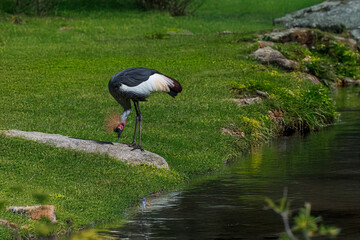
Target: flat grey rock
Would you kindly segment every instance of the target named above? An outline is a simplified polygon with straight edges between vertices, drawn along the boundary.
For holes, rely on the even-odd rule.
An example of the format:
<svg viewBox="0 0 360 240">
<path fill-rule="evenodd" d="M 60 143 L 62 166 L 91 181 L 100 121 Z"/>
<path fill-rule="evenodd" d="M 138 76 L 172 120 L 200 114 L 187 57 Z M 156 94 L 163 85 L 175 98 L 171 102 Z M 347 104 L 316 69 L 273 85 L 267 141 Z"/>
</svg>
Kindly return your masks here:
<svg viewBox="0 0 360 240">
<path fill-rule="evenodd" d="M 92 153 L 106 154 L 113 158 L 117 159 L 123 162 L 134 165 L 152 165 L 159 168 L 170 168 L 165 160 L 165 159 L 158 155 L 147 151 L 141 151 L 137 149 L 132 152 L 133 148 L 128 146 L 127 144 L 89 140 L 74 138 L 57 134 L 51 134 L 39 132 L 29 132 L 17 130 L 0 130 L 0 132 L 8 136 L 14 137 L 18 137 L 43 143 L 61 148 L 73 149 L 75 150 Z"/>
<path fill-rule="evenodd" d="M 286 28 L 299 27 L 303 27 L 316 28 L 327 31 L 341 32 L 345 28 L 349 30 L 353 37 L 360 41 L 359 35 L 360 21 L 360 0 L 340 0 L 336 1 L 325 1 L 319 4 L 306 8 L 287 14 L 283 17 L 274 20 L 274 24 L 284 24 Z"/>
</svg>

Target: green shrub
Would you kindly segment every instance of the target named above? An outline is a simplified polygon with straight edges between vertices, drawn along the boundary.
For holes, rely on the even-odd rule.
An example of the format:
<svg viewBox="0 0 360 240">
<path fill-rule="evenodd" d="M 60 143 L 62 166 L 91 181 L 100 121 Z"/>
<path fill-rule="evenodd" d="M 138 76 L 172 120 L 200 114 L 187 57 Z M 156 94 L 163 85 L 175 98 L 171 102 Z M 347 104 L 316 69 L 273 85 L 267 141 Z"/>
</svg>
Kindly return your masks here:
<svg viewBox="0 0 360 240">
<path fill-rule="evenodd" d="M 168 11 L 172 16 L 182 16 L 187 14 L 188 13 L 193 13 L 196 9 L 200 7 L 204 1 L 202 0 L 137 0 L 139 5 L 144 8 L 147 9 L 155 9 L 164 11 Z"/>
</svg>

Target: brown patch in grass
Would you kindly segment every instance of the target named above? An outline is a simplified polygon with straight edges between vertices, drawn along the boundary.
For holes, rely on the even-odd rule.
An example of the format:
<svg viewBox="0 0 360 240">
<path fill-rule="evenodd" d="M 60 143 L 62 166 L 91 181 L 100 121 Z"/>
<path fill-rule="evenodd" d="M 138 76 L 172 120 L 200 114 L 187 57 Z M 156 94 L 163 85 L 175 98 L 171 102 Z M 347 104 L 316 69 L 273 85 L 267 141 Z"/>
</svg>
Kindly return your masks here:
<svg viewBox="0 0 360 240">
<path fill-rule="evenodd" d="M 108 133 L 112 133 L 117 126 L 122 123 L 122 121 L 119 113 L 113 113 L 109 115 L 108 115 L 105 120 L 104 122 L 106 131 Z"/>
</svg>

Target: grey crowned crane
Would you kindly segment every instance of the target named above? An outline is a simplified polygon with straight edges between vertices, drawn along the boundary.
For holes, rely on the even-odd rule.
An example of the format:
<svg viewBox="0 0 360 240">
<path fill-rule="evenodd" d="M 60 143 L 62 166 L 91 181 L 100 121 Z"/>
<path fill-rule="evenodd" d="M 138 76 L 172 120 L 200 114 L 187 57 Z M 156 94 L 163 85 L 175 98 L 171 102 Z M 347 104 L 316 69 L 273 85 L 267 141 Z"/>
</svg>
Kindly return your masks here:
<svg viewBox="0 0 360 240">
<path fill-rule="evenodd" d="M 141 146 L 141 131 L 142 115 L 140 109 L 139 102 L 144 101 L 154 92 L 165 92 L 174 97 L 183 90 L 179 82 L 174 79 L 163 74 L 153 69 L 144 68 L 140 68 L 130 68 L 122 71 L 114 75 L 110 80 L 108 86 L 110 93 L 115 99 L 124 109 L 123 113 L 120 116 L 120 122 L 114 127 L 113 131 L 117 133 L 119 138 L 126 124 L 126 120 L 131 110 L 131 99 L 133 102 L 136 113 L 136 121 L 133 142 L 129 145 L 137 149 L 143 150 Z M 137 128 L 139 127 L 138 141 L 138 145 L 136 145 Z"/>
</svg>

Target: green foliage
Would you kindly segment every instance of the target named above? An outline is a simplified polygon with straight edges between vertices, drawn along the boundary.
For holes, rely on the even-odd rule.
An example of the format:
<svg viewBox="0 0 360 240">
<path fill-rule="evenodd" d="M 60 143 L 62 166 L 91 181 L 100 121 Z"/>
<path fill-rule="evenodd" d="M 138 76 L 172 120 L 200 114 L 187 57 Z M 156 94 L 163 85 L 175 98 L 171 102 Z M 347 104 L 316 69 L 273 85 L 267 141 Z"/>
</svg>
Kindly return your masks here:
<svg viewBox="0 0 360 240">
<path fill-rule="evenodd" d="M 55 223 L 52 223 L 48 220 L 44 218 L 43 218 L 34 224 L 34 232 L 36 235 L 37 236 L 43 237 L 47 237 L 51 234 L 55 233 L 58 227 L 57 226 Z"/>
<path fill-rule="evenodd" d="M 315 217 L 311 215 L 311 203 L 305 203 L 305 206 L 299 210 L 297 215 L 294 218 L 294 226 L 290 229 L 289 219 L 291 216 L 291 212 L 289 209 L 289 201 L 285 192 L 283 197 L 278 202 L 278 203 L 269 198 L 265 199 L 268 209 L 272 210 L 281 216 L 284 223 L 286 233 L 281 235 L 280 239 L 289 239 L 293 240 L 300 239 L 309 240 L 313 237 L 320 236 L 326 236 L 331 238 L 335 238 L 340 232 L 340 229 L 335 227 L 330 226 L 318 225 L 322 221 L 321 217 Z M 300 232 L 300 234 L 294 234 L 294 232 Z"/>
<path fill-rule="evenodd" d="M 35 192 L 33 193 L 32 194 L 32 195 L 36 202 L 42 205 L 46 204 L 47 200 L 48 202 L 49 196 L 49 195 L 43 192 Z"/>
<path fill-rule="evenodd" d="M 318 47 L 317 51 L 322 54 L 325 54 L 340 62 L 341 63 L 347 64 L 352 66 L 357 65 L 358 65 L 359 57 L 360 57 L 359 53 L 356 52 L 352 50 L 347 46 L 343 43 L 338 42 L 334 40 L 330 40 L 328 44 L 322 44 Z"/>
<path fill-rule="evenodd" d="M 2 199 L 0 199 L 0 210 L 4 209 L 6 207 L 7 201 Z"/>
<path fill-rule="evenodd" d="M 187 14 L 192 13 L 196 10 L 202 5 L 205 0 L 137 0 L 138 4 L 142 7 L 146 9 L 156 9 L 164 11 L 168 11 L 172 16 L 183 16 Z"/>
<path fill-rule="evenodd" d="M 0 11 L 2 10 L 5 12 L 13 14 L 21 14 L 42 16 L 53 15 L 57 15 L 59 11 L 64 11 L 105 10 L 113 9 L 114 10 L 120 11 L 136 9 L 136 5 L 135 0 L 0 0 Z"/>
<path fill-rule="evenodd" d="M 355 79 L 360 78 L 360 54 L 357 52 L 352 50 L 347 46 L 343 43 L 332 40 L 327 44 L 322 44 L 318 47 L 317 52 L 326 56 L 330 57 L 331 59 L 332 66 L 335 66 L 336 72 L 339 75 L 348 77 L 355 78 Z"/>
<path fill-rule="evenodd" d="M 310 50 L 305 46 L 301 45 L 297 43 L 286 43 L 282 44 L 277 44 L 275 47 L 275 49 L 281 52 L 286 58 L 291 59 L 298 61 L 302 61 L 305 57 L 310 56 L 312 55 Z"/>
<path fill-rule="evenodd" d="M 6 12 L 16 14 L 23 14 L 32 15 L 43 16 L 54 12 L 55 9 L 59 2 L 59 0 L 2 0 L 0 4 L 4 6 L 3 10 Z"/>
<path fill-rule="evenodd" d="M 319 39 L 317 43 L 311 48 L 304 47 L 297 43 L 277 44 L 276 48 L 288 58 L 301 62 L 302 66 L 306 68 L 311 74 L 319 78 L 325 86 L 331 86 L 339 80 L 345 77 L 350 77 L 356 79 L 360 78 L 360 54 L 354 50 L 351 50 L 348 46 L 343 43 L 323 37 Z"/>
<path fill-rule="evenodd" d="M 165 39 L 171 37 L 166 33 L 160 32 L 157 32 L 153 33 L 147 33 L 145 36 L 146 39 Z"/>
</svg>

